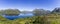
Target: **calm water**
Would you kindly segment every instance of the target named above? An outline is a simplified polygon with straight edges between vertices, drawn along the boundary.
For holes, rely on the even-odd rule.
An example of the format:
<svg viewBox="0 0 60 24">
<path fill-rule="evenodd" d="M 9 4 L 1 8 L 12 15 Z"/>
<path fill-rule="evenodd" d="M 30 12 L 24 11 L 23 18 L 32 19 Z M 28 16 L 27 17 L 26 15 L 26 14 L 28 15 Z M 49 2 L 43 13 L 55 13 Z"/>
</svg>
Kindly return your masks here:
<svg viewBox="0 0 60 24">
<path fill-rule="evenodd" d="M 29 14 L 21 14 L 18 16 L 3 16 L 6 18 L 10 20 L 13 20 L 19 18 L 31 17 L 34 15 L 31 13 L 27 13 Z"/>
</svg>

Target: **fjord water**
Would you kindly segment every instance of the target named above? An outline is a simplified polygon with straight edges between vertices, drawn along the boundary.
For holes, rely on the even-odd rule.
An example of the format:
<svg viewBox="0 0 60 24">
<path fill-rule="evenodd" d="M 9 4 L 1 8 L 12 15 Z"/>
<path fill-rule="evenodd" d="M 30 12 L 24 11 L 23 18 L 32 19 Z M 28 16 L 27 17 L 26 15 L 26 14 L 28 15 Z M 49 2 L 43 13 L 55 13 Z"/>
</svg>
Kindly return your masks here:
<svg viewBox="0 0 60 24">
<path fill-rule="evenodd" d="M 28 13 L 24 14 L 21 13 L 20 15 L 16 16 L 10 16 L 4 15 L 4 17 L 10 20 L 13 20 L 19 18 L 31 17 L 34 15 L 32 13 Z"/>
</svg>

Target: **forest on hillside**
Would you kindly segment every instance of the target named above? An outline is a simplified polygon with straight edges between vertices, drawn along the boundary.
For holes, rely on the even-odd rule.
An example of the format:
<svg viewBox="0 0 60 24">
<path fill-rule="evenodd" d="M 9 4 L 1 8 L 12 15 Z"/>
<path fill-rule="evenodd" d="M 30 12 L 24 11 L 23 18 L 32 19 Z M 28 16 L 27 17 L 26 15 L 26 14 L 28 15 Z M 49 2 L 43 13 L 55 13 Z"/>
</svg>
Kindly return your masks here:
<svg viewBox="0 0 60 24">
<path fill-rule="evenodd" d="M 0 10 L 0 24 L 60 24 L 60 7 L 56 8 L 51 11 L 42 9 L 35 9 L 32 11 L 30 12 L 33 13 L 34 16 L 30 17 L 23 18 L 13 19 L 15 20 L 10 20 L 2 16 L 5 15 L 12 15 L 10 16 L 15 15 L 13 16 L 17 15 L 16 16 L 20 14 L 20 13 L 24 13 L 24 14 L 28 12 L 27 10 L 27 12 L 25 11 L 21 12 L 20 10 L 16 9 L 12 9 Z"/>
</svg>

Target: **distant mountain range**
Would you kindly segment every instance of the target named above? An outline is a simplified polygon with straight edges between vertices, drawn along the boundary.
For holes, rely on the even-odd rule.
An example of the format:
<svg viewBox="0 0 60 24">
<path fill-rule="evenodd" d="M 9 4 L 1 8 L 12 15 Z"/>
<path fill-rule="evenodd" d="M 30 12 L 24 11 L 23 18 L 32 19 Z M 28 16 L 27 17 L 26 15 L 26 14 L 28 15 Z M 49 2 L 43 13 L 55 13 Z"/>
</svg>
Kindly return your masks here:
<svg viewBox="0 0 60 24">
<path fill-rule="evenodd" d="M 34 13 L 31 11 L 22 11 L 20 12 L 25 14 L 26 13 Z"/>
<path fill-rule="evenodd" d="M 56 8 L 51 12 L 54 13 L 60 13 L 60 7 L 58 7 Z"/>
</svg>

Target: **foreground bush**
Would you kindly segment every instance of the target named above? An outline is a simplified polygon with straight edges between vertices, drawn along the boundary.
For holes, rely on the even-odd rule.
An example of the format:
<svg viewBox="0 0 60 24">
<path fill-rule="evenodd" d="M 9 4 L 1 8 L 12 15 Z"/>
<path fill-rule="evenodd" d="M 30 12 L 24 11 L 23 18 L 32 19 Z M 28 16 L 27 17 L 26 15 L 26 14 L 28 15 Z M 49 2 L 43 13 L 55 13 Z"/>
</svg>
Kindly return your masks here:
<svg viewBox="0 0 60 24">
<path fill-rule="evenodd" d="M 41 16 L 36 16 L 24 18 L 21 18 L 13 20 L 9 20 L 1 16 L 0 19 L 0 24 L 60 24 L 60 15 L 52 14 L 51 15 Z"/>
</svg>

